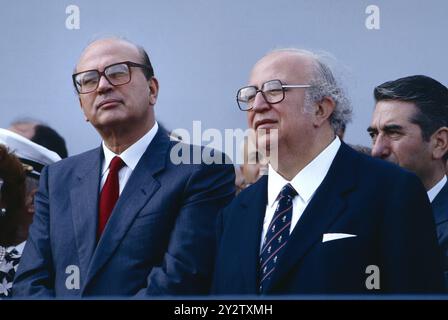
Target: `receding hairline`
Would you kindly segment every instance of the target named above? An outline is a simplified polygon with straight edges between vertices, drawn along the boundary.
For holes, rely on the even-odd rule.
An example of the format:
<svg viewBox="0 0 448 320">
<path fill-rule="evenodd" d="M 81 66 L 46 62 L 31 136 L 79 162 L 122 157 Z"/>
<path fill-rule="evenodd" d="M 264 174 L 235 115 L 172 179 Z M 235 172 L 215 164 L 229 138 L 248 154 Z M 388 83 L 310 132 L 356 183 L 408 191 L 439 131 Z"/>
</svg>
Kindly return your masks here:
<svg viewBox="0 0 448 320">
<path fill-rule="evenodd" d="M 260 61 L 268 57 L 277 55 L 294 56 L 298 57 L 299 58 L 307 58 L 313 61 L 318 61 L 319 57 L 319 56 L 311 51 L 303 49 L 293 48 L 278 48 L 280 49 L 275 49 L 270 51 L 263 56 L 260 60 Z"/>
<path fill-rule="evenodd" d="M 99 43 L 104 42 L 120 42 L 125 44 L 131 47 L 135 48 L 142 61 L 141 62 L 144 60 L 143 55 L 145 51 L 143 47 L 125 38 L 113 36 L 109 36 L 111 37 L 106 37 L 95 39 L 90 42 L 85 46 L 80 55 L 78 59 L 74 68 L 74 74 L 75 72 L 76 74 L 79 63 L 89 49 Z"/>
<path fill-rule="evenodd" d="M 304 49 L 288 48 L 282 48 L 280 49 L 276 49 L 266 53 L 263 57 L 259 59 L 253 67 L 251 73 L 252 74 L 257 67 L 261 64 L 270 61 L 273 63 L 279 62 L 279 58 L 283 58 L 287 59 L 290 58 L 294 59 L 294 67 L 299 66 L 303 67 L 304 65 L 310 68 L 306 71 L 310 72 L 309 76 L 312 78 L 315 74 L 319 64 L 319 56 L 312 52 Z"/>
</svg>

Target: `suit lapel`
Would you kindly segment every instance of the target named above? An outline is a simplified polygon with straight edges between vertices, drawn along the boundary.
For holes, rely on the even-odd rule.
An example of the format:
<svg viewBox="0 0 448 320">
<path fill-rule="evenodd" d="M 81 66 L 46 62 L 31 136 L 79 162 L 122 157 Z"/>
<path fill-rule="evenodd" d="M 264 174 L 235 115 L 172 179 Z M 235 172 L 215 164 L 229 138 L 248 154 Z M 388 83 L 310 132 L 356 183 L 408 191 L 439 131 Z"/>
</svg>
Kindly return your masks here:
<svg viewBox="0 0 448 320">
<path fill-rule="evenodd" d="M 257 292 L 258 288 L 258 263 L 262 228 L 267 201 L 267 187 L 268 177 L 264 176 L 244 193 L 244 197 L 241 202 L 241 212 L 237 213 L 241 215 L 241 219 L 239 236 L 241 236 L 241 250 L 239 251 L 241 255 L 242 271 L 244 274 L 244 278 L 246 281 L 246 286 L 249 290 L 249 292 Z"/>
<path fill-rule="evenodd" d="M 443 222 L 448 220 L 448 182 L 447 182 L 434 199 L 432 203 L 433 213 L 434 214 L 435 222 L 437 225 L 443 223 Z"/>
<path fill-rule="evenodd" d="M 282 280 L 307 252 L 316 242 L 322 241 L 322 235 L 328 231 L 328 229 L 346 207 L 346 202 L 345 195 L 355 186 L 355 178 L 357 170 L 356 161 L 356 153 L 344 144 L 342 144 L 324 180 L 317 190 L 311 201 L 306 208 L 294 229 L 283 252 L 283 258 L 279 260 L 278 264 L 267 289 L 268 291 Z"/>
<path fill-rule="evenodd" d="M 70 196 L 75 236 L 75 239 L 78 250 L 82 273 L 85 277 L 87 273 L 88 266 L 96 246 L 96 232 L 98 220 L 98 198 L 100 178 L 100 168 L 102 161 L 102 151 L 100 147 L 91 152 L 76 171 L 76 177 L 78 184 L 71 189 Z"/>
<path fill-rule="evenodd" d="M 160 186 L 159 182 L 154 177 L 157 173 L 164 169 L 169 145 L 169 139 L 162 130 L 159 130 L 140 160 L 122 192 L 107 224 L 93 256 L 89 268 L 86 283 L 88 283 L 113 254 L 123 239 L 127 231 L 140 211 L 151 198 Z"/>
<path fill-rule="evenodd" d="M 431 204 L 435 223 L 436 225 L 438 242 L 442 247 L 446 245 L 448 234 L 447 226 L 448 218 L 448 182 L 447 182 L 433 200 Z"/>
</svg>

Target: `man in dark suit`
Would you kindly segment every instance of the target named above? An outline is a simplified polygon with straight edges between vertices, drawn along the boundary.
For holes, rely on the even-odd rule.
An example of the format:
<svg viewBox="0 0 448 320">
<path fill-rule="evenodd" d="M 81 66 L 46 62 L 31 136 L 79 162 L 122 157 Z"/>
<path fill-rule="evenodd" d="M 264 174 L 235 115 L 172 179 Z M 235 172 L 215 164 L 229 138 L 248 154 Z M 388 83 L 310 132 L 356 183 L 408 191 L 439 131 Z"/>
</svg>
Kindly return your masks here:
<svg viewBox="0 0 448 320">
<path fill-rule="evenodd" d="M 426 194 L 418 178 L 394 165 L 358 153 L 342 142 L 335 134 L 338 128 L 349 120 L 351 111 L 348 102 L 329 68 L 317 55 L 303 50 L 285 49 L 275 51 L 262 58 L 253 68 L 248 86 L 238 90 L 237 101 L 241 110 L 247 111 L 249 126 L 256 131 L 258 144 L 270 159 L 269 174 L 241 192 L 221 214 L 218 228 L 219 243 L 212 293 L 217 294 L 253 295 L 258 294 L 289 294 L 408 293 L 439 292 L 443 287 L 441 264 L 438 254 L 435 228 Z"/>
<path fill-rule="evenodd" d="M 56 296 L 84 297 L 89 296 L 173 295 L 204 294 L 208 292 L 211 280 L 215 245 L 214 230 L 217 211 L 232 199 L 234 191 L 234 166 L 214 163 L 207 165 L 205 159 L 199 163 L 177 162 L 180 152 L 171 152 L 178 142 L 170 141 L 167 133 L 159 129 L 153 112 L 159 89 L 149 58 L 144 49 L 124 40 L 109 38 L 93 42 L 83 52 L 77 65 L 73 80 L 85 118 L 94 126 L 104 140 L 101 147 L 64 160 L 54 166 L 47 166 L 42 173 L 40 187 L 36 197 L 36 213 L 29 237 L 13 288 L 13 295 L 21 297 Z M 211 152 L 205 152 L 215 159 L 220 158 Z M 198 151 L 192 147 L 179 150 Z"/>
<path fill-rule="evenodd" d="M 421 75 L 417 75 L 386 82 L 374 88 L 374 95 L 376 102 L 371 124 L 368 131 L 373 141 L 372 156 L 380 158 L 397 164 L 415 173 L 421 180 L 430 199 L 437 228 L 437 234 L 444 261 L 445 283 L 446 289 L 448 289 L 448 186 L 445 171 L 445 165 L 448 158 L 448 90 L 444 85 L 432 78 Z"/>
</svg>

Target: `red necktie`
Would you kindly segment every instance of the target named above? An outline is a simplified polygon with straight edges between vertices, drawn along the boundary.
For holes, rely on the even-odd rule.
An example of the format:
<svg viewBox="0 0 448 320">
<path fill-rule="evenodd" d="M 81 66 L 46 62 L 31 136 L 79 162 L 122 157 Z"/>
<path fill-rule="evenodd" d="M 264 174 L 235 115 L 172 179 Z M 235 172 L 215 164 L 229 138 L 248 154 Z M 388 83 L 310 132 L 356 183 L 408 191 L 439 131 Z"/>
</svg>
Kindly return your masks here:
<svg viewBox="0 0 448 320">
<path fill-rule="evenodd" d="M 100 238 L 110 216 L 119 196 L 119 185 L 118 172 L 125 164 L 119 156 L 115 156 L 112 160 L 109 167 L 109 173 L 100 195 L 99 208 L 99 220 L 97 234 L 97 238 Z"/>
</svg>

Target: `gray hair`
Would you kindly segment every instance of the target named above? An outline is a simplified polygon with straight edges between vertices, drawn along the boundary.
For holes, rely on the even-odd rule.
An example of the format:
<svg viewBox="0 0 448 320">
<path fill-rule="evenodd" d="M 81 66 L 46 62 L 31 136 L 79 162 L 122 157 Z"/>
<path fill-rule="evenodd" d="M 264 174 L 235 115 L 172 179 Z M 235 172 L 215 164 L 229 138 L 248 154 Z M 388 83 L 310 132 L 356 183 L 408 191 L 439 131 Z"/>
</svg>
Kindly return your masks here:
<svg viewBox="0 0 448 320">
<path fill-rule="evenodd" d="M 324 61 L 325 56 L 329 55 L 319 54 L 307 50 L 291 48 L 285 48 L 283 49 L 277 49 L 271 52 L 285 52 L 294 53 L 301 56 L 310 57 L 315 63 L 312 78 L 310 83 L 311 87 L 306 90 L 305 101 L 305 110 L 311 110 L 311 107 L 314 103 L 322 101 L 326 97 L 331 98 L 335 103 L 335 108 L 329 120 L 332 127 L 335 132 L 345 129 L 346 125 L 352 120 L 352 107 L 350 101 L 347 96 L 345 91 L 336 80 L 328 63 Z"/>
</svg>

